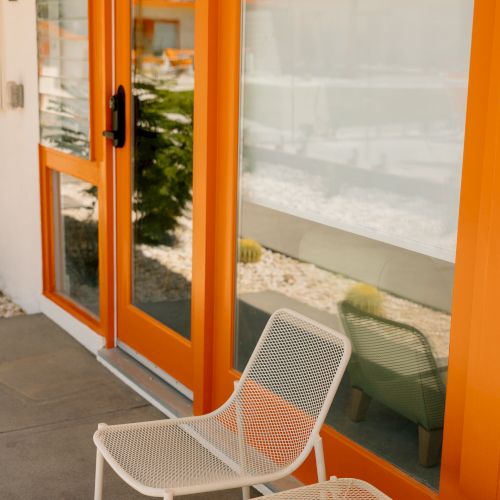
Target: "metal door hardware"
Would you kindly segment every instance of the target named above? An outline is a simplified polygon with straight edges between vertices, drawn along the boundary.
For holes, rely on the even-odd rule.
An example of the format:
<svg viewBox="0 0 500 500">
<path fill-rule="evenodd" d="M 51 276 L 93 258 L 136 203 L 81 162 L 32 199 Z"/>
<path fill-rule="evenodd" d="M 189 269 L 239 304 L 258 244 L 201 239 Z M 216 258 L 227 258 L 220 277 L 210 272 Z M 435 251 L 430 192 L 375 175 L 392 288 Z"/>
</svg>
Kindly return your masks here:
<svg viewBox="0 0 500 500">
<path fill-rule="evenodd" d="M 112 129 L 104 131 L 103 134 L 106 138 L 111 139 L 115 148 L 122 148 L 125 143 L 125 92 L 123 86 L 120 85 L 117 90 L 117 93 L 110 98 L 109 105 L 112 112 Z"/>
</svg>

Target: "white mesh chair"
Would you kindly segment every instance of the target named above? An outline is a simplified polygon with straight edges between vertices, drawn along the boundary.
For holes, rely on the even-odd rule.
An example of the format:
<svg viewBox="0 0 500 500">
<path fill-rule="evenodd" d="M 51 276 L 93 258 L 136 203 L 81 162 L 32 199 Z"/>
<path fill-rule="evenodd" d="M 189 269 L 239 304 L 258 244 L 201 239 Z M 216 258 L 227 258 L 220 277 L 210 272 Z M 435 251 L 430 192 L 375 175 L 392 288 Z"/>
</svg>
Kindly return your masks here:
<svg viewBox="0 0 500 500">
<path fill-rule="evenodd" d="M 95 500 L 102 499 L 103 459 L 107 461 L 117 474 L 132 487 L 143 494 L 171 500 L 174 496 L 239 487 L 243 487 L 243 497 L 248 498 L 251 485 L 272 481 L 292 473 L 305 459 L 314 447 L 317 464 L 319 481 L 324 481 L 326 477 L 320 430 L 348 363 L 351 351 L 350 341 L 343 335 L 292 311 L 281 308 L 271 316 L 234 392 L 225 404 L 213 412 L 203 416 L 110 426 L 100 424 L 94 436 L 97 451 Z"/>
<path fill-rule="evenodd" d="M 344 478 L 333 478 L 329 481 L 290 490 L 267 496 L 266 499 L 281 500 L 391 500 L 389 497 L 367 482 L 358 479 Z"/>
</svg>

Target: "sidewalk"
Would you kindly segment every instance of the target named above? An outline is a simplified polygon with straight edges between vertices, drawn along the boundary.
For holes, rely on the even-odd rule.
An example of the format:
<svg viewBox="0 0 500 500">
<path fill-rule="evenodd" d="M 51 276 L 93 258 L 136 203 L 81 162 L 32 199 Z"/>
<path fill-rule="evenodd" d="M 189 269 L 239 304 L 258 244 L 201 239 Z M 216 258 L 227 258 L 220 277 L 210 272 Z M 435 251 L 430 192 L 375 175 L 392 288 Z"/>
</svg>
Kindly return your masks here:
<svg viewBox="0 0 500 500">
<path fill-rule="evenodd" d="M 111 424 L 165 418 L 162 414 L 125 385 L 98 363 L 93 356 L 45 316 L 38 314 L 0 319 L 0 499 L 5 500 L 76 500 L 93 499 L 95 452 L 92 436 L 99 422 Z M 125 500 L 149 498 L 135 492 L 123 482 L 107 466 L 104 477 L 104 498 Z M 232 491 L 182 497 L 191 500 L 241 500 L 241 489 Z"/>
</svg>

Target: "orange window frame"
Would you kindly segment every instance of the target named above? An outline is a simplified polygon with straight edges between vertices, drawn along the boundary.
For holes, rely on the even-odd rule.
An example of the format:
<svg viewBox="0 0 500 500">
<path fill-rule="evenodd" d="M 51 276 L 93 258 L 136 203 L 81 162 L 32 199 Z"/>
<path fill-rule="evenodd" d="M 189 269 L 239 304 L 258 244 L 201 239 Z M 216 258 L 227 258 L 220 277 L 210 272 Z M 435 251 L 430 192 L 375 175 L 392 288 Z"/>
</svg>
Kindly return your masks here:
<svg viewBox="0 0 500 500">
<path fill-rule="evenodd" d="M 111 93 L 112 70 L 111 61 L 111 30 L 106 28 L 111 25 L 111 1 L 88 0 L 89 43 L 88 47 L 89 59 L 90 147 L 90 160 L 79 158 L 42 145 L 39 146 L 39 164 L 42 242 L 43 284 L 43 295 L 67 311 L 99 334 L 107 337 L 108 343 L 113 334 L 114 317 L 113 272 L 113 181 L 112 148 L 102 136 L 102 131 L 109 127 L 110 121 L 107 104 Z M 56 288 L 55 271 L 53 190 L 52 172 L 64 173 L 90 183 L 98 188 L 98 238 L 99 260 L 100 316 L 96 318 L 74 302 L 57 292 Z"/>
<path fill-rule="evenodd" d="M 491 229 L 500 227 L 500 173 L 498 164 L 500 125 L 500 13 L 496 0 L 475 0 L 460 208 L 446 408 L 440 491 L 433 491 L 384 460 L 325 425 L 322 432 L 325 446 L 327 472 L 334 475 L 357 477 L 370 481 L 395 498 L 458 500 L 468 498 L 500 498 L 500 426 L 495 424 L 500 411 L 500 327 L 495 325 L 494 312 L 500 297 L 500 231 Z M 223 402 L 231 392 L 238 374 L 232 367 L 235 297 L 235 276 L 237 221 L 240 48 L 241 3 L 218 1 L 218 58 L 216 81 L 217 95 L 225 97 L 217 101 L 217 190 L 215 208 L 215 265 L 217 280 L 214 284 L 212 389 L 207 409 L 215 408 Z M 314 461 L 310 457 L 297 473 L 306 482 L 316 481 Z"/>
</svg>

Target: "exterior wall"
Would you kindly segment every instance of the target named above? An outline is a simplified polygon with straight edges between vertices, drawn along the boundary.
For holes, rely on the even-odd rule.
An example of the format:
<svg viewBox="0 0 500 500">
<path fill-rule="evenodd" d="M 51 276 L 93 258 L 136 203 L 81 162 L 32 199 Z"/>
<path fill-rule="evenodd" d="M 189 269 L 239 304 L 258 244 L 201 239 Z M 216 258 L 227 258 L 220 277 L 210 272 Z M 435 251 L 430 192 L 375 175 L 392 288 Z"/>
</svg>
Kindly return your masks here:
<svg viewBox="0 0 500 500">
<path fill-rule="evenodd" d="M 25 109 L 8 109 L 4 106 L 0 111 L 0 287 L 30 314 L 39 311 L 42 285 L 38 153 L 38 109 L 37 84 L 36 15 L 35 2 L 13 2 L 6 0 L 0 0 L 0 65 L 2 73 L 2 88 L 5 89 L 5 81 L 15 81 L 24 85 Z"/>
</svg>

